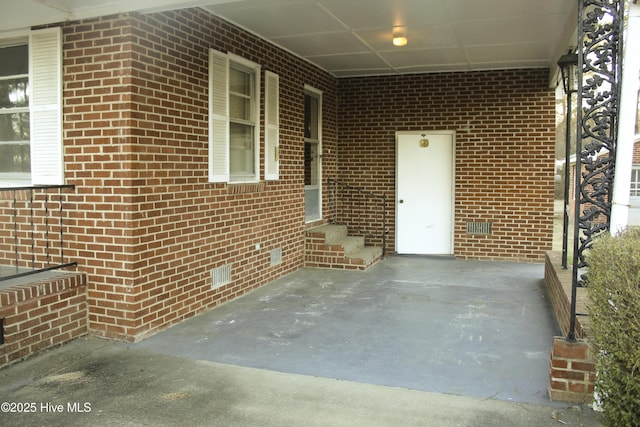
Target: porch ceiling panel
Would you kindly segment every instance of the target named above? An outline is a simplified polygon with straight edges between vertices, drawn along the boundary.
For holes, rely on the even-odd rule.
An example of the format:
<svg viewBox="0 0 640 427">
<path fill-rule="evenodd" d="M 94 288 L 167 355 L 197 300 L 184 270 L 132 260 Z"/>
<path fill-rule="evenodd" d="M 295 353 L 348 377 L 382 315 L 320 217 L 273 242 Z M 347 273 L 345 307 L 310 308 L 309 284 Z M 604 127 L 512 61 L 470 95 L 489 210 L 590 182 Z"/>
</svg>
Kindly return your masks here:
<svg viewBox="0 0 640 427">
<path fill-rule="evenodd" d="M 353 53 L 342 55 L 327 55 L 312 57 L 310 59 L 321 67 L 326 69 L 343 70 L 364 70 L 384 70 L 389 68 L 385 61 L 378 56 L 370 52 L 364 52 L 362 53 Z"/>
<path fill-rule="evenodd" d="M 557 71 L 556 61 L 570 46 L 574 46 L 577 21 L 576 0 L 283 0 L 2 0 L 4 13 L 0 17 L 0 39 L 31 26 L 129 11 L 151 12 L 192 7 L 201 7 L 323 68 L 337 77 L 365 75 L 514 68 L 547 67 L 551 68 L 550 81 Z M 394 26 L 405 26 L 409 44 L 404 47 L 394 47 L 391 42 Z"/>
<path fill-rule="evenodd" d="M 505 63 L 510 61 L 522 63 L 528 62 L 541 64 L 537 66 L 543 67 L 546 62 L 545 58 L 550 54 L 547 44 L 540 42 L 533 42 L 531 43 L 524 43 L 499 45 L 498 49 L 496 45 L 489 45 L 469 46 L 466 50 L 467 56 L 472 63 L 477 64 L 492 62 L 500 62 Z"/>
<path fill-rule="evenodd" d="M 380 53 L 388 62 L 394 64 L 394 68 L 400 70 L 410 67 L 415 67 L 436 66 L 444 63 L 461 66 L 466 64 L 465 52 L 461 49 L 457 48 L 438 48 L 434 49 L 421 49 L 401 50 L 387 51 Z"/>
</svg>

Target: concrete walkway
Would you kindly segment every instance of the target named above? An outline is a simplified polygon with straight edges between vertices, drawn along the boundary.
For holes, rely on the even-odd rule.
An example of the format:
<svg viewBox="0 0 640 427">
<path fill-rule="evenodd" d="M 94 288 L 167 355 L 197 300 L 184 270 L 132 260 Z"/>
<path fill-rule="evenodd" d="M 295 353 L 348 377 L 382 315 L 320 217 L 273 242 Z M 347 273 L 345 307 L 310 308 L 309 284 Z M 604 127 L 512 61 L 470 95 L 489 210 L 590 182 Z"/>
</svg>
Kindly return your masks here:
<svg viewBox="0 0 640 427">
<path fill-rule="evenodd" d="M 80 340 L 0 371 L 0 402 L 8 402 L 23 413 L 6 412 L 5 403 L 0 414 L 0 426 L 154 426 L 343 426 L 510 426 L 533 427 L 570 425 L 575 426 L 600 426 L 591 410 L 581 408 L 562 408 L 424 392 L 240 367 L 165 355 L 93 338 Z"/>
<path fill-rule="evenodd" d="M 58 425 L 337 426 L 513 426 L 600 425 L 592 410 L 549 402 L 546 393 L 549 351 L 556 329 L 541 279 L 542 265 L 445 260 L 416 257 L 390 257 L 366 272 L 340 272 L 321 270 L 302 270 L 136 344 L 115 343 L 95 338 L 81 339 L 0 371 L 0 426 Z"/>
</svg>

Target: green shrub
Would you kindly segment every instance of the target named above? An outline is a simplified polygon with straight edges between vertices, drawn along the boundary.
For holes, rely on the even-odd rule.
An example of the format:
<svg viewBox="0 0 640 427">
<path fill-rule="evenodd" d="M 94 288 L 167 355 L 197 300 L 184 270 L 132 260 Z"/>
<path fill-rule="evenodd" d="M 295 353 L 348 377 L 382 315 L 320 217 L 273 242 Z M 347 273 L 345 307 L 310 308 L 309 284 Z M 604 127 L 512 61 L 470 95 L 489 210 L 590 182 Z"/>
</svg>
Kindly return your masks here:
<svg viewBox="0 0 640 427">
<path fill-rule="evenodd" d="M 597 369 L 596 390 L 601 400 L 606 426 L 640 426 L 640 229 L 626 231 L 617 237 L 603 236 L 597 239 L 587 258 L 589 266 L 587 282 L 590 302 L 589 310 L 594 342 L 597 353 Z"/>
</svg>

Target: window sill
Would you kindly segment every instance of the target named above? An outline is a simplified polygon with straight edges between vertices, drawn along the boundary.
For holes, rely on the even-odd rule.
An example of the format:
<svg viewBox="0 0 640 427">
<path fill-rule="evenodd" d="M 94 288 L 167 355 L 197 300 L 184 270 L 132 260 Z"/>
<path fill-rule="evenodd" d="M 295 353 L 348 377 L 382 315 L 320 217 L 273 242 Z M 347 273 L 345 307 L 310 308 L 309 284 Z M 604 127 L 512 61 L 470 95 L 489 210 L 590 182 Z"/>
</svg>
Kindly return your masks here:
<svg viewBox="0 0 640 427">
<path fill-rule="evenodd" d="M 0 187 L 6 188 L 17 187 L 23 187 L 31 185 L 31 178 L 30 174 L 22 174 L 0 173 Z"/>
</svg>

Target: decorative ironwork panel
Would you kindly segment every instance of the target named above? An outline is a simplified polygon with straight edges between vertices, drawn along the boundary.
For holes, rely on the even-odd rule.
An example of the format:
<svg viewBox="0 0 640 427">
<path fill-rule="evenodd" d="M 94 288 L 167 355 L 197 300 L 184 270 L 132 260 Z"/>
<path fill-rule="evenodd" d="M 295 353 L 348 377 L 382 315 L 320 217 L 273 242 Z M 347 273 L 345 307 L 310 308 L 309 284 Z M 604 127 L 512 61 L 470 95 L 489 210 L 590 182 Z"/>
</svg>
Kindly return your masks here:
<svg viewBox="0 0 640 427">
<path fill-rule="evenodd" d="M 579 74 L 576 161 L 575 177 L 576 189 L 571 307 L 571 313 L 568 340 L 575 340 L 577 288 L 585 285 L 588 265 L 585 259 L 585 252 L 591 248 L 596 238 L 609 230 L 611 211 L 617 137 L 618 109 L 622 68 L 622 38 L 624 23 L 624 0 L 579 0 L 578 45 L 578 70 Z"/>
<path fill-rule="evenodd" d="M 623 7 L 623 0 L 581 0 L 580 8 L 578 65 L 582 75 L 578 92 L 578 119 L 576 163 L 576 226 L 574 254 L 574 270 L 586 267 L 585 254 L 599 235 L 609 231 L 616 151 L 618 106 L 620 89 L 622 57 L 622 35 L 624 18 Z"/>
</svg>

